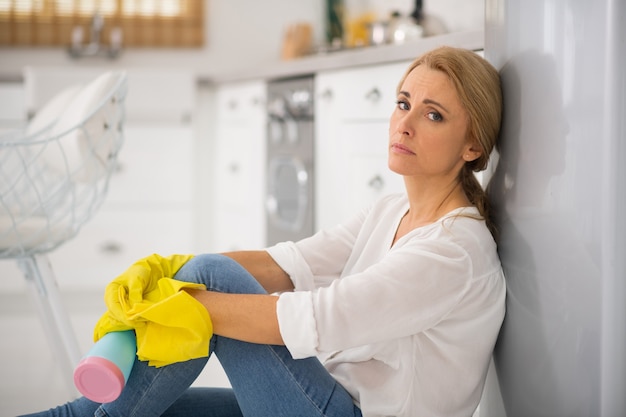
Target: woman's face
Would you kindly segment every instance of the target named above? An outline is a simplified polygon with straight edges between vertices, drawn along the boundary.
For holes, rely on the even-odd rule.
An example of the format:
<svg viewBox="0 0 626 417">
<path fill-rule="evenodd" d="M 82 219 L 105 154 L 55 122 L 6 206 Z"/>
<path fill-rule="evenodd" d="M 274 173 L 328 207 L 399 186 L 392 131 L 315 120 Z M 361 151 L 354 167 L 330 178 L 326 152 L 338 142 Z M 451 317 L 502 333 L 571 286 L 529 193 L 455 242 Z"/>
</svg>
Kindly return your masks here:
<svg viewBox="0 0 626 417">
<path fill-rule="evenodd" d="M 414 176 L 427 178 L 442 177 L 455 177 L 466 161 L 474 160 L 480 156 L 480 152 L 474 149 L 468 138 L 468 115 L 463 107 L 453 84 L 443 72 L 430 69 L 424 65 L 420 65 L 411 71 L 403 83 L 398 94 L 396 107 L 391 115 L 389 133 L 390 143 L 388 163 L 391 170 L 404 176 Z"/>
</svg>

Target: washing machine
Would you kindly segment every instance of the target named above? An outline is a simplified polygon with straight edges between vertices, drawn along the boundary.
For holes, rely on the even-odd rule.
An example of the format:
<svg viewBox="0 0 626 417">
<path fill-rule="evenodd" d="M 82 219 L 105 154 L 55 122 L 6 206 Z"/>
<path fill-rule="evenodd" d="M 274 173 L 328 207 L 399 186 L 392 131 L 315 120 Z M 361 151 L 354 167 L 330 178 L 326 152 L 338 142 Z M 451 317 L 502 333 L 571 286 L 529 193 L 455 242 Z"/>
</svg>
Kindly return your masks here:
<svg viewBox="0 0 626 417">
<path fill-rule="evenodd" d="M 268 81 L 267 108 L 267 173 L 266 202 L 267 224 L 267 244 L 271 245 L 283 241 L 295 241 L 311 235 L 314 231 L 314 76 Z"/>
</svg>

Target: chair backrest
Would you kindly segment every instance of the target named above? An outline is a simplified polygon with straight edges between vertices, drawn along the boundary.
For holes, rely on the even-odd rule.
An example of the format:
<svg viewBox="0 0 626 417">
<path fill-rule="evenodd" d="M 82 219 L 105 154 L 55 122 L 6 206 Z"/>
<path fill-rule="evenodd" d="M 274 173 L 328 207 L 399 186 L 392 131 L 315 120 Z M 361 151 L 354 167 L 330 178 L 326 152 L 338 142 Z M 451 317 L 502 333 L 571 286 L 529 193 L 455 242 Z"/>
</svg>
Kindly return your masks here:
<svg viewBox="0 0 626 417">
<path fill-rule="evenodd" d="M 25 130 L 25 139 L 36 135 L 48 129 L 51 129 L 54 123 L 56 123 L 78 92 L 83 88 L 83 84 L 76 84 L 63 89 L 55 95 L 48 101 L 44 105 L 33 117 L 28 123 Z"/>
<path fill-rule="evenodd" d="M 82 87 L 71 87 L 53 98 L 31 121 L 21 137 L 0 138 L 0 258 L 17 256 L 49 251 L 76 234 L 82 224 L 90 218 L 103 201 L 123 139 L 124 101 L 126 94 L 126 74 L 122 72 L 107 72 Z"/>
</svg>

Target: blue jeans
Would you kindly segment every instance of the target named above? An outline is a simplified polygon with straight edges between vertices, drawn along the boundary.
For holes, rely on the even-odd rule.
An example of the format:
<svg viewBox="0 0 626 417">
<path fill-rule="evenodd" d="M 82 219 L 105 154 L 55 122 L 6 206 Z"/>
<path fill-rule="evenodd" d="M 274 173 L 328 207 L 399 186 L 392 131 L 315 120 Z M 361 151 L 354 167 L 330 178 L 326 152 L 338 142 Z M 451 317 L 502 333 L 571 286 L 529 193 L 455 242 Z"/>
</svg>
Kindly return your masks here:
<svg viewBox="0 0 626 417">
<path fill-rule="evenodd" d="M 284 346 L 277 346 L 253 344 L 213 335 L 210 345 L 210 352 L 217 355 L 230 381 L 232 389 L 216 388 L 189 388 L 206 364 L 208 358 L 196 359 L 159 368 L 149 367 L 147 363 L 136 360 L 127 384 L 119 398 L 113 402 L 101 405 L 83 398 L 45 412 L 29 415 L 29 417 L 128 417 L 151 416 L 184 417 L 229 417 L 242 416 L 267 417 L 348 416 L 361 417 L 361 412 L 345 389 L 333 378 L 316 358 L 294 360 Z M 204 283 L 209 290 L 230 293 L 266 293 L 261 285 L 239 264 L 227 257 L 220 255 L 199 255 L 190 260 L 180 269 L 175 278 L 182 281 Z"/>
</svg>

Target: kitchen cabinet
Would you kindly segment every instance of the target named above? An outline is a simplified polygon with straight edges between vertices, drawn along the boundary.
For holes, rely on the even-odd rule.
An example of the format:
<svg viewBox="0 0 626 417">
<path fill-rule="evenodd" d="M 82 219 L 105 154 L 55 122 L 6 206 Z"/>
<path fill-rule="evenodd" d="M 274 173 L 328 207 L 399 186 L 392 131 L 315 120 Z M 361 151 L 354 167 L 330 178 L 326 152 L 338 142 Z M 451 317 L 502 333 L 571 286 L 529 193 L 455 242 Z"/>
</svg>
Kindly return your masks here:
<svg viewBox="0 0 626 417">
<path fill-rule="evenodd" d="M 193 132 L 190 126 L 183 124 L 136 123 L 130 122 L 125 126 L 125 141 L 119 156 L 119 169 L 112 175 L 106 200 L 92 219 L 85 224 L 77 236 L 50 253 L 49 258 L 59 284 L 64 289 L 86 289 L 101 290 L 110 281 L 125 270 L 135 261 L 153 253 L 167 254 L 192 252 L 193 233 L 192 214 L 193 209 L 192 188 L 193 179 L 191 166 L 193 143 Z"/>
<path fill-rule="evenodd" d="M 264 204 L 265 188 L 265 177 L 266 83 L 261 80 L 253 80 L 220 84 L 216 90 L 216 115 L 214 169 L 214 214 L 212 232 L 215 251 L 224 251 L 246 249 L 257 249 L 266 245 L 265 208 Z"/>
<path fill-rule="evenodd" d="M 124 126 L 124 142 L 118 156 L 118 169 L 112 175 L 104 202 L 95 212 L 93 217 L 85 223 L 77 235 L 49 253 L 48 257 L 60 289 L 72 291 L 102 291 L 105 285 L 138 259 L 153 253 L 169 254 L 193 252 L 194 175 L 193 170 L 194 129 L 190 119 L 194 109 L 196 81 L 192 72 L 181 70 L 128 70 L 128 95 L 125 103 L 126 119 Z M 30 112 L 35 112 L 56 92 L 76 83 L 86 83 L 105 71 L 105 67 L 69 71 L 65 68 L 28 68 L 24 82 L 25 100 L 24 107 Z M 14 291 L 23 286 L 23 276 L 11 259 L 0 263 L 1 275 L 15 277 L 2 283 L 0 291 Z"/>
<path fill-rule="evenodd" d="M 383 195 L 404 190 L 402 178 L 387 168 L 388 121 L 395 104 L 397 84 L 410 62 L 402 61 L 392 63 L 354 68 L 319 72 L 316 76 L 316 198 L 316 225 L 318 229 L 329 227 L 345 220 Z"/>
</svg>

